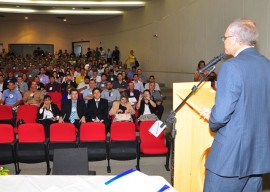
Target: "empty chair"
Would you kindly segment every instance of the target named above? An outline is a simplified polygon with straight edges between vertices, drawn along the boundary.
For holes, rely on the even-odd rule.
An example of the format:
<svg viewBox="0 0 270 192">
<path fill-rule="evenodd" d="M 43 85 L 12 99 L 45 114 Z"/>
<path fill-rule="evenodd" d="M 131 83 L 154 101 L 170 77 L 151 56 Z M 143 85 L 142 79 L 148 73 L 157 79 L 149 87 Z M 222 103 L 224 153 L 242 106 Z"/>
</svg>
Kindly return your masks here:
<svg viewBox="0 0 270 192">
<path fill-rule="evenodd" d="M 50 129 L 50 137 L 48 146 L 49 150 L 49 158 L 52 162 L 53 160 L 54 149 L 69 148 L 75 148 L 77 147 L 76 136 L 76 130 L 74 125 L 70 123 L 54 123 L 56 124 L 51 124 Z"/>
<path fill-rule="evenodd" d="M 13 127 L 9 124 L 0 124 L 0 164 L 4 165 L 7 164 L 14 163 L 15 169 L 15 173 L 18 174 L 19 172 L 19 167 L 16 160 L 15 149 L 16 140 L 15 140 Z"/>
<path fill-rule="evenodd" d="M 17 159 L 18 162 L 27 163 L 35 163 L 46 162 L 47 166 L 47 176 L 50 172 L 50 167 L 48 155 L 47 143 L 45 139 L 45 134 L 44 130 L 43 125 L 36 123 L 30 123 L 26 124 L 23 124 L 19 126 L 18 131 L 18 141 L 16 149 Z"/>
<path fill-rule="evenodd" d="M 48 92 L 47 95 L 50 95 L 52 99 L 52 102 L 57 105 L 58 109 L 61 110 L 61 106 L 62 94 L 59 92 Z"/>
<path fill-rule="evenodd" d="M 107 152 L 106 133 L 105 124 L 98 122 L 90 122 L 88 123 L 81 124 L 80 129 L 80 134 L 79 147 L 84 147 L 88 149 L 88 161 L 95 161 L 106 160 L 107 156 Z"/>
<path fill-rule="evenodd" d="M 117 160 L 130 160 L 138 158 L 137 159 L 137 163 L 136 167 L 139 171 L 140 170 L 139 163 L 139 145 L 137 141 L 136 136 L 135 124 L 131 122 L 115 122 L 111 124 L 110 141 L 109 146 L 108 163 L 107 172 L 109 173 L 111 172 L 110 163 L 110 159 Z"/>
<path fill-rule="evenodd" d="M 54 149 L 53 169 L 53 175 L 88 175 L 89 173 L 88 168 L 89 170 L 88 164 L 87 149 L 85 148 L 69 148 L 67 149 Z"/>
<path fill-rule="evenodd" d="M 16 125 L 17 125 L 19 120 L 23 120 L 24 123 L 36 123 L 37 118 L 37 114 L 38 110 L 37 106 L 31 105 L 20 105 L 18 108 L 17 112 Z M 17 131 L 18 127 L 14 129 L 15 133 L 19 132 Z"/>
<path fill-rule="evenodd" d="M 156 121 L 142 121 L 140 125 L 140 156 L 166 156 L 166 162 L 165 167 L 168 172 L 170 170 L 169 167 L 170 149 L 170 142 L 165 140 L 164 134 L 164 130 L 157 138 L 149 132 L 149 130 Z"/>
<path fill-rule="evenodd" d="M 13 123 L 13 119 L 12 106 L 2 105 L 0 105 L 0 124 L 10 124 L 14 126 Z"/>
</svg>

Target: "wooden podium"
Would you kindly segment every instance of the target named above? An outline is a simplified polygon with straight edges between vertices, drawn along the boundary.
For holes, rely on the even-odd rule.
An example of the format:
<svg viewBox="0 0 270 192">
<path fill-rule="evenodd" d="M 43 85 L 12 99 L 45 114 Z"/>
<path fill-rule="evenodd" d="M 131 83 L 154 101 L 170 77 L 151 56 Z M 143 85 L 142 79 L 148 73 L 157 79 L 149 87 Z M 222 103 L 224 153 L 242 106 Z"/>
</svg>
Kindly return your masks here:
<svg viewBox="0 0 270 192">
<path fill-rule="evenodd" d="M 199 110 L 206 107 L 211 108 L 214 104 L 215 92 L 211 87 L 210 82 L 205 82 L 200 87 L 195 94 L 191 96 L 187 102 L 176 114 L 176 130 L 177 130 L 175 139 L 174 160 L 174 188 L 180 192 L 203 192 L 203 187 L 205 172 L 205 160 L 209 152 L 209 149 L 213 141 L 214 133 L 210 131 L 208 122 L 200 117 Z M 192 82 L 188 83 L 173 83 L 173 109 L 175 109 L 190 92 L 192 87 L 198 83 L 196 82 Z"/>
</svg>

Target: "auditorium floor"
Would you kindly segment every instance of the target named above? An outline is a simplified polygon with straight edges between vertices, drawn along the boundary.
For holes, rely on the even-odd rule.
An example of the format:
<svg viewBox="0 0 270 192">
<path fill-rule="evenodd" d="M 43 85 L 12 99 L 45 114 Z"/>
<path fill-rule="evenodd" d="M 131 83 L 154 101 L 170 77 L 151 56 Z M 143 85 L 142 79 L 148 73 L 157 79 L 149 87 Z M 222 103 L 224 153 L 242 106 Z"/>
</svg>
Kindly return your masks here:
<svg viewBox="0 0 270 192">
<path fill-rule="evenodd" d="M 171 182 L 171 172 L 166 170 L 164 166 L 165 164 L 165 157 L 142 157 L 140 161 L 140 167 L 142 172 L 148 175 L 158 175 L 163 177 L 169 182 Z M 96 171 L 97 175 L 116 175 L 124 171 L 136 166 L 136 160 L 124 161 L 119 161 L 111 160 L 111 173 L 107 173 L 107 161 L 89 162 L 89 169 L 95 171 Z M 26 164 L 20 163 L 21 175 L 46 175 L 46 163 L 30 164 Z M 163 95 L 167 97 L 163 104 L 165 109 L 164 114 L 162 120 L 165 120 L 169 114 L 169 113 L 172 108 L 172 89 L 163 88 L 162 91 Z M 264 180 L 263 192 L 270 192 L 270 173 L 269 175 L 265 175 Z M 14 164 L 4 165 L 10 170 L 10 174 L 13 175 L 14 173 Z M 53 167 L 53 163 L 51 161 L 51 168 Z"/>
</svg>

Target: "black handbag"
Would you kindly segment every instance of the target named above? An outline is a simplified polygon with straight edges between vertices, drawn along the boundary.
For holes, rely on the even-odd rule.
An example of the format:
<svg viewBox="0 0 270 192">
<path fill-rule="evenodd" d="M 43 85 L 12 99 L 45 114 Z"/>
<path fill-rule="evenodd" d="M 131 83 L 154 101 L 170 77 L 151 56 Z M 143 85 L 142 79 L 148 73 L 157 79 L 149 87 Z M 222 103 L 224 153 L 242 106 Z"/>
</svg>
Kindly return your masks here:
<svg viewBox="0 0 270 192">
<path fill-rule="evenodd" d="M 139 67 L 140 65 L 137 59 L 135 59 L 135 67 Z"/>
</svg>

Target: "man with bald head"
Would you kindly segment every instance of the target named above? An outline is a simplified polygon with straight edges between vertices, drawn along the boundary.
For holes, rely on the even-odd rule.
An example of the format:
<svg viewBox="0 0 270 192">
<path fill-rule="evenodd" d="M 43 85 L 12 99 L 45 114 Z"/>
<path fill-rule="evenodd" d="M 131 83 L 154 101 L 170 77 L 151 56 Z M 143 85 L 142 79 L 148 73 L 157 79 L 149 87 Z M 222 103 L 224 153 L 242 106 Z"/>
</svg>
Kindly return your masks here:
<svg viewBox="0 0 270 192">
<path fill-rule="evenodd" d="M 216 132 L 210 152 L 205 165 L 207 169 L 204 186 L 204 192 L 262 192 L 262 175 L 270 172 L 270 74 L 270 61 L 262 55 L 256 51 L 255 47 L 258 35 L 255 23 L 247 19 L 237 19 L 229 25 L 222 40 L 225 47 L 225 53 L 234 57 L 223 63 L 219 72 L 215 104 L 209 113 L 202 109 L 202 114 L 206 119 L 210 116 L 209 123 L 211 131 Z"/>
</svg>

